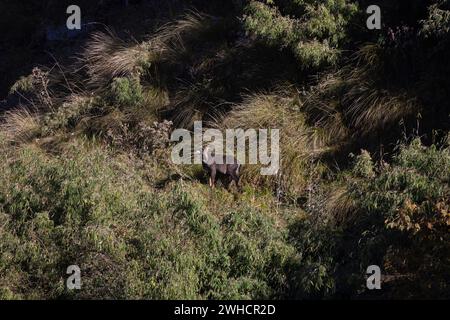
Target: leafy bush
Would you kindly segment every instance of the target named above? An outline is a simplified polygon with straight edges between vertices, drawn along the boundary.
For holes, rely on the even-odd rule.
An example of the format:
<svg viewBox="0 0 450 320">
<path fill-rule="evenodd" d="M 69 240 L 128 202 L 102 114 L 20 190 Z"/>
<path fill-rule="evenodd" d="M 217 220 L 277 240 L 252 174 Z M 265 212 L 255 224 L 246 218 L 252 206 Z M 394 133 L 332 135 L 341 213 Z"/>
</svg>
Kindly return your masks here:
<svg viewBox="0 0 450 320">
<path fill-rule="evenodd" d="M 43 120 L 43 131 L 47 134 L 53 131 L 64 128 L 69 129 L 76 127 L 82 117 L 88 113 L 95 105 L 97 100 L 93 97 L 84 96 L 78 95 L 74 95 L 69 97 L 66 102 L 63 103 L 55 110 L 46 114 Z"/>
<path fill-rule="evenodd" d="M 51 157 L 35 146 L 26 146 L 18 150 L 2 153 L 0 172 L 0 280 L 2 298 L 180 298 L 268 298 L 285 295 L 289 282 L 289 268 L 295 260 L 296 252 L 287 242 L 287 234 L 278 226 L 270 207 L 265 212 L 243 203 L 237 204 L 220 193 L 216 194 L 217 201 L 210 203 L 203 200 L 206 187 L 180 182 L 170 185 L 164 190 L 153 189 L 142 178 L 139 172 L 126 157 L 114 158 L 99 146 L 79 142 L 67 147 L 63 157 Z M 80 265 L 82 272 L 82 291 L 66 291 L 65 286 L 65 269 L 72 264 Z M 222 214 L 213 213 L 220 206 Z"/>
<path fill-rule="evenodd" d="M 118 105 L 122 107 L 126 107 L 133 106 L 139 104 L 143 99 L 142 90 L 141 86 L 137 79 L 121 78 L 115 78 L 111 84 L 110 96 L 113 104 Z"/>
<path fill-rule="evenodd" d="M 448 229 L 450 222 L 449 208 L 450 198 L 450 150 L 422 146 L 418 138 L 408 146 L 403 146 L 391 165 L 385 165 L 383 169 L 375 174 L 376 170 L 368 153 L 364 152 L 357 159 L 354 169 L 346 178 L 348 193 L 341 197 L 341 201 L 347 201 L 346 197 L 352 197 L 352 215 L 337 223 L 329 219 L 316 224 L 319 228 L 318 234 L 327 234 L 332 240 L 321 240 L 322 236 L 312 237 L 308 231 L 296 231 L 296 242 L 301 244 L 308 240 L 308 248 L 314 248 L 312 263 L 319 264 L 326 260 L 329 264 L 322 267 L 330 272 L 335 291 L 335 296 L 371 296 L 370 292 L 366 291 L 361 277 L 369 265 L 380 265 L 384 276 L 382 284 L 384 298 L 423 298 L 428 297 L 443 298 L 448 297 L 448 286 L 450 274 L 448 269 L 450 244 Z M 330 234 L 330 227 L 336 229 Z M 299 252 L 311 252 L 304 249 Z"/>
<path fill-rule="evenodd" d="M 382 263 L 386 273 L 397 275 L 404 283 L 393 290 L 396 295 L 406 294 L 417 297 L 430 296 L 442 298 L 448 295 L 448 282 L 450 275 L 448 271 L 450 240 L 448 230 L 450 223 L 449 207 L 450 201 L 450 149 L 439 150 L 433 146 L 428 148 L 421 145 L 420 140 L 416 139 L 408 147 L 403 146 L 393 164 L 375 177 L 365 182 L 353 186 L 353 193 L 363 215 L 360 219 L 377 222 L 372 224 L 373 236 L 368 236 L 363 243 L 368 245 L 363 249 L 368 257 L 373 257 L 385 250 Z M 415 291 L 408 292 L 407 287 L 416 287 Z M 369 244 L 376 243 L 381 244 L 378 248 Z M 401 278 L 407 274 L 407 280 Z M 377 237 L 382 238 L 374 242 Z"/>
<path fill-rule="evenodd" d="M 119 132 L 115 131 L 110 128 L 106 133 L 106 137 L 108 141 L 112 146 L 126 150 L 133 150 L 136 155 L 151 155 L 161 159 L 163 155 L 157 155 L 158 152 L 163 152 L 165 157 L 165 162 L 168 162 L 169 155 L 167 150 L 170 146 L 170 136 L 172 129 L 172 123 L 166 120 L 160 123 L 156 122 L 150 125 L 144 122 L 140 122 L 132 126 L 129 124 L 121 124 Z"/>
<path fill-rule="evenodd" d="M 25 77 L 21 77 L 10 89 L 10 94 L 18 93 L 21 94 L 28 94 L 31 99 L 29 101 L 38 103 L 40 106 L 49 108 L 53 106 L 53 100 L 52 93 L 49 87 L 50 80 L 49 77 L 49 71 L 45 71 L 37 67 L 35 67 L 30 75 Z"/>
<path fill-rule="evenodd" d="M 276 6 L 270 6 L 261 2 L 253 1 L 247 6 L 244 24 L 245 29 L 263 40 L 269 45 L 284 48 L 290 48 L 304 69 L 315 68 L 332 65 L 337 62 L 339 48 L 345 38 L 347 25 L 357 10 L 357 6 L 349 1 L 342 0 L 340 1 L 292 1 L 298 9 L 293 11 L 301 12 L 303 16 L 296 16 L 282 15 Z"/>
</svg>

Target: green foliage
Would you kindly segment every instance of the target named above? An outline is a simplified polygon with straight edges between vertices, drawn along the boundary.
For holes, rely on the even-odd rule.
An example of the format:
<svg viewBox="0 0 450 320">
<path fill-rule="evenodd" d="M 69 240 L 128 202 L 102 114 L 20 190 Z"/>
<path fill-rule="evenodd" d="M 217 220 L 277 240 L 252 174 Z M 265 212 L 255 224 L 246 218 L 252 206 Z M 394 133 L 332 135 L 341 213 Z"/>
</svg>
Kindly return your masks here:
<svg viewBox="0 0 450 320">
<path fill-rule="evenodd" d="M 33 83 L 33 76 L 31 75 L 27 76 L 23 76 L 13 84 L 13 85 L 10 89 L 10 93 L 19 92 L 32 92 L 34 88 Z"/>
<path fill-rule="evenodd" d="M 403 146 L 392 164 L 367 180 L 358 180 L 351 184 L 351 191 L 360 215 L 352 229 L 361 231 L 359 253 L 362 265 L 378 260 L 387 274 L 396 275 L 393 281 L 397 281 L 391 293 L 394 297 L 406 294 L 410 297 L 425 297 L 433 296 L 442 298 L 448 294 L 448 280 L 450 276 L 448 270 L 450 243 L 448 230 L 450 223 L 449 205 L 450 201 L 450 150 L 433 147 L 424 147 L 417 138 L 408 146 Z M 367 155 L 360 158 L 355 168 L 355 174 L 359 175 L 359 168 L 368 166 Z"/>
<path fill-rule="evenodd" d="M 430 6 L 429 11 L 429 16 L 427 20 L 422 21 L 422 28 L 421 33 L 426 37 L 442 37 L 448 35 L 450 28 L 450 14 L 449 10 L 441 9 L 444 3 L 448 3 L 448 1 L 444 1 L 439 4 L 435 4 Z"/>
<path fill-rule="evenodd" d="M 276 8 L 270 7 L 259 2 L 254 1 L 250 3 L 247 9 L 247 13 L 248 15 L 245 20 L 245 25 L 246 29 L 265 39 L 269 45 L 273 45 L 277 46 L 288 45 L 299 40 L 298 36 L 295 32 L 296 27 L 295 23 L 296 21 L 287 17 L 283 17 Z"/>
<path fill-rule="evenodd" d="M 113 103 L 119 106 L 124 107 L 128 107 L 132 106 L 137 105 L 143 100 L 142 88 L 138 80 L 134 79 L 124 78 L 114 78 L 111 84 L 110 93 L 110 97 Z"/>
<path fill-rule="evenodd" d="M 38 103 L 40 107 L 52 107 L 53 103 L 53 99 L 51 91 L 49 87 L 50 82 L 49 75 L 50 71 L 44 71 L 37 67 L 33 68 L 33 69 L 31 74 L 25 77 L 21 77 L 10 89 L 10 94 L 18 93 L 30 95 L 28 100 L 34 103 Z"/>
<path fill-rule="evenodd" d="M 375 174 L 373 166 L 374 166 L 372 159 L 370 155 L 366 150 L 362 150 L 360 155 L 357 156 L 356 159 L 353 169 L 353 174 L 358 177 L 365 178 L 373 178 Z M 353 156 L 355 155 L 350 155 Z"/>
<path fill-rule="evenodd" d="M 298 221 L 290 226 L 290 231 L 292 240 L 300 254 L 300 261 L 299 268 L 296 273 L 295 293 L 295 297 L 303 299 L 308 298 L 323 298 L 332 297 L 336 292 L 336 282 L 340 281 L 335 275 L 337 267 L 340 247 L 342 243 L 337 230 L 333 230 L 331 226 L 324 221 L 316 221 L 310 216 L 308 219 Z"/>
<path fill-rule="evenodd" d="M 364 194 L 364 200 L 362 199 L 363 208 L 381 214 L 390 222 L 396 221 L 411 222 L 411 218 L 424 219 L 442 218 L 444 224 L 446 217 L 439 217 L 440 212 L 436 211 L 437 205 L 442 202 L 442 204 L 448 203 L 450 174 L 450 154 L 448 149 L 439 150 L 434 146 L 426 148 L 421 145 L 420 140 L 416 139 L 407 147 L 403 146 L 393 165 L 385 170 L 368 182 L 355 186 L 358 194 Z M 354 172 L 358 173 L 363 166 L 367 167 L 367 155 L 359 159 Z M 416 225 L 409 225 L 405 230 L 419 230 L 424 226 Z M 415 209 L 403 212 L 402 209 Z M 411 216 L 402 216 L 402 214 L 415 215 Z"/>
<path fill-rule="evenodd" d="M 95 98 L 92 97 L 74 96 L 70 98 L 65 102 L 56 110 L 47 114 L 46 115 L 43 120 L 44 126 L 44 131 L 47 133 L 63 128 L 72 128 L 76 126 L 84 114 L 85 115 L 96 103 Z"/>
<path fill-rule="evenodd" d="M 170 166 L 170 145 L 171 147 L 170 135 L 172 128 L 172 123 L 166 120 L 160 123 L 155 122 L 150 125 L 144 122 L 140 122 L 132 126 L 128 124 L 121 124 L 118 130 L 108 129 L 105 135 L 107 140 L 111 146 L 125 150 L 131 150 L 134 154 L 142 156 L 151 155 L 154 159 L 159 161 L 166 166 Z"/>
<path fill-rule="evenodd" d="M 79 61 L 68 69 L 57 64 L 47 72 L 35 67 L 31 75 L 20 79 L 10 91 L 30 106 L 15 108 L 2 114 L 0 136 L 0 299 L 108 299 L 170 299 L 373 298 L 373 292 L 366 291 L 364 275 L 368 265 L 381 265 L 384 276 L 380 298 L 448 298 L 449 286 L 450 164 L 448 122 L 448 61 L 449 1 L 379 1 L 383 8 L 383 31 L 365 31 L 364 10 L 371 1 L 324 0 L 264 0 L 258 1 L 234 1 L 236 11 L 218 10 L 217 17 L 194 10 L 164 24 L 145 29 L 155 31 L 143 41 L 124 41 L 111 31 L 93 33 Z M 244 165 L 242 172 L 243 191 L 209 190 L 201 165 L 180 167 L 170 161 L 172 118 L 175 127 L 190 128 L 194 120 L 205 120 L 219 128 L 280 128 L 281 148 L 281 170 L 277 176 L 261 177 L 260 166 Z M 78 264 L 82 271 L 82 291 L 68 291 L 65 286 L 67 265 Z M 397 145 L 400 135 L 409 136 L 411 132 L 422 137 L 428 148 L 417 139 L 406 145 Z M 224 1 L 210 0 L 206 6 L 194 1 L 199 8 L 225 8 Z M 371 158 L 383 150 L 387 161 Z M 430 145 L 442 139 L 444 147 Z M 362 152 L 349 161 L 348 154 Z M 80 139 L 80 131 L 89 135 Z M 135 33 L 133 39 L 144 39 Z"/>
<path fill-rule="evenodd" d="M 357 12 L 357 6 L 349 1 L 343 0 L 339 1 L 296 1 L 295 5 L 300 7 L 299 11 L 302 12 L 302 17 L 282 15 L 276 6 L 271 6 L 253 0 L 246 9 L 246 16 L 244 22 L 245 29 L 265 41 L 268 45 L 283 48 L 290 48 L 304 69 L 315 68 L 336 64 L 338 58 L 339 48 L 346 36 L 346 28 L 351 18 Z"/>
<path fill-rule="evenodd" d="M 3 298 L 150 298 L 157 299 L 178 298 L 182 299 L 203 298 L 270 298 L 285 295 L 289 282 L 289 267 L 296 258 L 296 251 L 287 242 L 287 236 L 271 215 L 246 204 L 232 205 L 232 199 L 223 198 L 218 192 L 216 201 L 211 205 L 202 200 L 206 188 L 188 183 L 173 184 L 164 190 L 153 189 L 144 182 L 138 170 L 130 166 L 131 159 L 115 159 L 105 150 L 97 146 L 79 142 L 67 148 L 63 157 L 50 157 L 34 146 L 28 146 L 14 152 L 2 153 L 2 164 L 0 170 L 0 227 L 0 285 Z M 72 293 L 65 288 L 65 269 L 72 264 L 78 264 L 82 268 L 83 289 Z M 220 216 L 211 211 L 212 207 L 222 206 Z"/>
<path fill-rule="evenodd" d="M 450 150 L 422 146 L 419 140 L 415 140 L 408 146 L 402 146 L 400 152 L 391 165 L 386 164 L 382 170 L 377 172 L 369 154 L 365 150 L 358 156 L 351 172 L 347 172 L 345 180 L 348 190 L 346 194 L 335 201 L 334 207 L 339 207 L 339 202 L 345 202 L 347 197 L 351 198 L 354 212 L 352 217 L 341 213 L 344 219 L 339 221 L 322 217 L 301 220 L 291 226 L 291 236 L 301 256 L 301 268 L 309 269 L 300 273 L 297 294 L 301 297 L 372 297 L 371 292 L 367 291 L 361 277 L 369 265 L 380 265 L 385 278 L 382 284 L 384 298 L 418 298 L 433 297 L 442 299 L 448 297 L 449 262 L 450 190 L 449 178 L 450 166 Z"/>
</svg>

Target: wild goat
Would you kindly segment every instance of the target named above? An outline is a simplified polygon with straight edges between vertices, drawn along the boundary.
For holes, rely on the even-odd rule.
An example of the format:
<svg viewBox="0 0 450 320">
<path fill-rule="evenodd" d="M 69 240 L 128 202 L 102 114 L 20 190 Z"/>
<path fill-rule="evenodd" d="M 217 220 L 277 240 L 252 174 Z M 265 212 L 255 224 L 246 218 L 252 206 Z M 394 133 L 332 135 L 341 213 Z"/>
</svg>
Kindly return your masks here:
<svg viewBox="0 0 450 320">
<path fill-rule="evenodd" d="M 215 155 L 211 155 L 210 152 L 209 147 L 206 147 L 203 151 L 203 155 L 202 164 L 204 169 L 208 172 L 209 176 L 209 184 L 211 188 L 215 187 L 216 178 L 220 175 L 229 176 L 231 180 L 228 186 L 229 188 L 234 180 L 237 188 L 240 188 L 239 182 L 240 180 L 240 170 L 241 164 L 232 156 Z M 222 157 L 222 163 L 217 163 L 218 157 Z M 200 150 L 195 153 L 200 153 Z"/>
</svg>

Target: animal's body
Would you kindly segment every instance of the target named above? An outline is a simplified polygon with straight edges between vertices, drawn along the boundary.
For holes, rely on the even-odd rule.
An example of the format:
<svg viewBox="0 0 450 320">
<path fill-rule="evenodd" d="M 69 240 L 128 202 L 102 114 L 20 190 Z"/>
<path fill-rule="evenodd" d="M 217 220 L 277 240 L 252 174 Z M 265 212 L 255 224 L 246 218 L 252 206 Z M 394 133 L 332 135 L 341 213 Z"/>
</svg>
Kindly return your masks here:
<svg viewBox="0 0 450 320">
<path fill-rule="evenodd" d="M 204 169 L 208 172 L 209 176 L 209 184 L 211 188 L 215 187 L 216 178 L 217 178 L 221 175 L 230 177 L 231 179 L 230 186 L 233 180 L 239 189 L 240 169 L 241 165 L 235 158 L 231 156 L 215 155 L 210 155 L 208 148 L 205 148 L 203 152 L 203 157 L 202 164 Z M 220 156 L 222 161 L 217 161 Z M 218 164 L 217 162 L 222 162 Z"/>
</svg>

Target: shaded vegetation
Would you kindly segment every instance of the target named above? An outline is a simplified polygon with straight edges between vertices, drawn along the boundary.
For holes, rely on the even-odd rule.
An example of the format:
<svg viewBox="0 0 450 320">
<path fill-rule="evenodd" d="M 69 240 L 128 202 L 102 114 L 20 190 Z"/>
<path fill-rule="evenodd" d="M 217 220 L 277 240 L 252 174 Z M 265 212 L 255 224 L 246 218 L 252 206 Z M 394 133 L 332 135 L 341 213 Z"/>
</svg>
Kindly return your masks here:
<svg viewBox="0 0 450 320">
<path fill-rule="evenodd" d="M 106 24 L 72 40 L 35 45 L 56 51 L 52 59 L 29 59 L 27 73 L 5 72 L 15 79 L 2 79 L 2 93 L 9 93 L 7 100 L 8 111 L 2 111 L 0 123 L 0 299 L 293 299 L 450 298 L 450 229 L 450 148 L 449 62 L 450 1 L 265 0 L 261 1 L 131 1 L 127 9 L 118 1 L 103 1 L 111 7 L 85 3 L 87 19 L 103 11 L 99 19 Z M 172 129 L 191 128 L 196 119 L 218 129 L 280 128 L 281 168 L 276 176 L 260 176 L 258 165 L 245 165 L 242 172 L 242 193 L 224 188 L 209 189 L 201 166 L 175 165 L 170 159 Z M 382 9 L 383 30 L 367 31 L 365 7 L 377 3 Z M 71 291 L 65 287 L 66 267 L 76 264 L 82 269 L 82 290 Z M 366 290 L 366 270 L 369 265 L 380 265 L 383 275 L 381 291 Z M 0 54 L 14 61 L 17 50 L 28 52 L 20 42 L 21 27 L 6 38 L 11 47 Z M 41 5 L 30 5 L 27 10 L 58 12 L 64 1 L 43 1 Z M 14 12 L 27 6 L 7 1 L 1 5 Z M 61 22 L 48 15 L 40 22 L 54 26 Z M 66 48 L 70 48 L 71 58 L 66 58 Z M 31 34 L 27 41 L 38 41 Z"/>
</svg>

